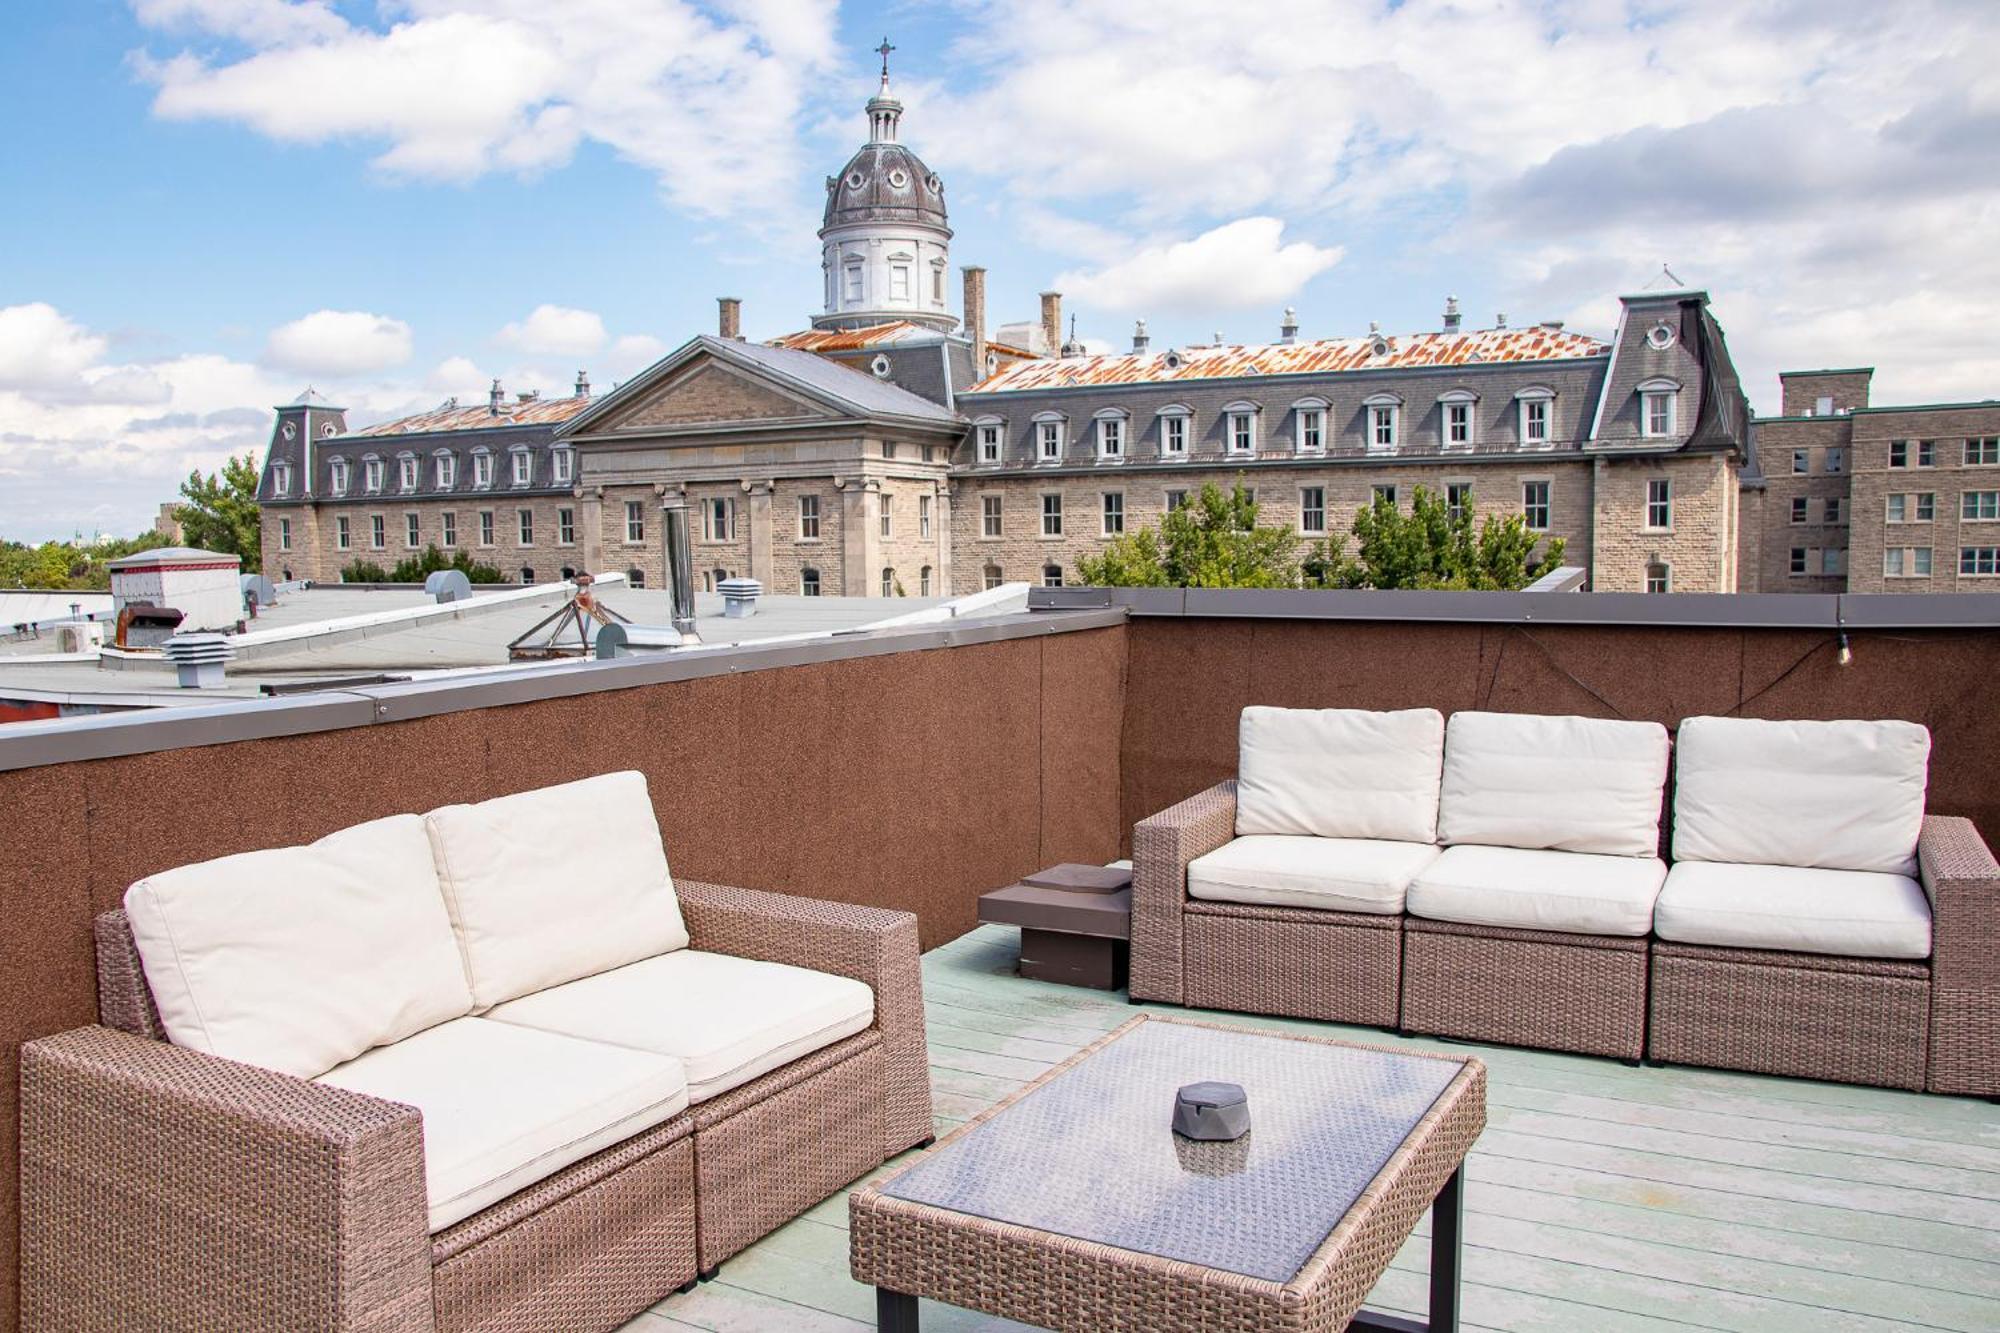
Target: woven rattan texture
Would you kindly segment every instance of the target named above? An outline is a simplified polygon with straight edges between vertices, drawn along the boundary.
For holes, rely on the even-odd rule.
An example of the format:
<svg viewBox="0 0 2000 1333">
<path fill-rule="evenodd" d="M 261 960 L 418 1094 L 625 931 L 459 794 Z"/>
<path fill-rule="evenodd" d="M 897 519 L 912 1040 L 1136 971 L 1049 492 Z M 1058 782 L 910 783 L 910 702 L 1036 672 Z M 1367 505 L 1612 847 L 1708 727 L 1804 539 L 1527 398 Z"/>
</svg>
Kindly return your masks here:
<svg viewBox="0 0 2000 1333">
<path fill-rule="evenodd" d="M 590 1184 L 436 1267 L 435 1304 L 438 1333 L 608 1333 L 697 1274 L 693 1141 L 684 1134 L 675 1141 L 622 1163 Z"/>
<path fill-rule="evenodd" d="M 1404 930 L 1402 1026 L 1409 1031 L 1498 1043 L 1637 1059 L 1644 1048 L 1648 960 L 1645 940 L 1468 926 L 1408 918 Z"/>
<path fill-rule="evenodd" d="M 933 1135 L 928 1049 L 925 1036 L 918 921 L 911 913 L 684 881 L 675 885 L 695 948 L 790 964 L 852 978 L 869 984 L 875 991 L 875 1026 L 882 1036 L 883 1079 L 875 1094 L 883 1101 L 881 1160 Z"/>
<path fill-rule="evenodd" d="M 1930 1066 L 1926 1085 L 1934 1092 L 1991 1096 L 2000 1095 L 2000 867 L 1968 819 L 1932 816 L 1925 821 L 1919 843 L 1920 871 L 1933 911 Z"/>
<path fill-rule="evenodd" d="M 1128 992 L 1132 998 L 1172 1003 L 1185 1003 L 1183 921 L 1187 903 L 1186 871 L 1188 863 L 1223 846 L 1235 836 L 1236 782 L 1230 779 L 1140 822 L 1133 829 L 1134 872 Z"/>
<path fill-rule="evenodd" d="M 1929 1042 L 1930 984 L 1922 965 L 1654 943 L 1648 1054 L 1660 1061 L 1913 1089 L 1924 1087 Z"/>
<path fill-rule="evenodd" d="M 1183 1001 L 1190 1006 L 1280 1015 L 1391 1028 L 1398 1023 L 1401 983 L 1402 917 L 1189 901 L 1182 923 L 1186 964 Z"/>
<path fill-rule="evenodd" d="M 94 924 L 100 1021 L 106 1026 L 129 1034 L 165 1041 L 167 1035 L 143 971 L 143 966 L 127 916 L 121 909 L 99 915 Z"/>
<path fill-rule="evenodd" d="M 97 1026 L 28 1043 L 22 1064 L 22 1327 L 44 1333 L 90 1330 L 196 1330 L 237 1333 L 306 1328 L 344 1333 L 415 1333 L 433 1328 L 420 1116 L 412 1109 Z"/>
<path fill-rule="evenodd" d="M 1484 1069 L 1476 1062 L 1447 1061 L 1460 1067 L 1456 1076 L 1290 1283 L 1271 1282 L 890 1197 L 882 1192 L 898 1172 L 850 1196 L 851 1268 L 857 1280 L 1057 1330 L 1180 1333 L 1227 1328 L 1255 1333 L 1327 1333 L 1344 1327 L 1451 1172 L 1459 1166 L 1484 1124 Z M 941 1141 L 940 1153 L 1147 1020 L 1141 1018 L 1093 1044 Z"/>
<path fill-rule="evenodd" d="M 881 1164 L 887 1156 L 881 1148 L 886 1054 L 879 1046 L 860 1052 L 696 1132 L 695 1145 L 701 1267 L 711 1268 Z"/>
</svg>

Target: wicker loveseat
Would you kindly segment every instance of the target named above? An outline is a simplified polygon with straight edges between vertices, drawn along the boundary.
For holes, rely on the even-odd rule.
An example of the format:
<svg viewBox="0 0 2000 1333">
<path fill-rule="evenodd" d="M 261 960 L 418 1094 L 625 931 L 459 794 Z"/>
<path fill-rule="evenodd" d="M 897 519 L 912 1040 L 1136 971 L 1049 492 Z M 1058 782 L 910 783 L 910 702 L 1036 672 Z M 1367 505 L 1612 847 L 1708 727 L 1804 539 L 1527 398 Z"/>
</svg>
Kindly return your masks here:
<svg viewBox="0 0 2000 1333">
<path fill-rule="evenodd" d="M 309 846 L 235 856 L 147 878 L 97 924 L 102 1024 L 26 1044 L 22 1059 L 22 1325 L 41 1330 L 137 1329 L 403 1331 L 609 1330 L 932 1131 L 914 916 L 670 879 L 643 776 L 626 773 L 351 827 Z"/>
<path fill-rule="evenodd" d="M 1672 870 L 1659 854 L 1670 739 L 1657 724 L 1473 712 L 1314 710 L 1245 709 L 1237 776 L 1135 826 L 1131 995 L 1137 999 L 1326 1019 L 1479 1040 L 1970 1094 L 2000 1094 L 2000 869 L 1968 821 L 1924 814 L 1929 735 L 1915 724 L 1689 718 L 1678 731 Z"/>
</svg>

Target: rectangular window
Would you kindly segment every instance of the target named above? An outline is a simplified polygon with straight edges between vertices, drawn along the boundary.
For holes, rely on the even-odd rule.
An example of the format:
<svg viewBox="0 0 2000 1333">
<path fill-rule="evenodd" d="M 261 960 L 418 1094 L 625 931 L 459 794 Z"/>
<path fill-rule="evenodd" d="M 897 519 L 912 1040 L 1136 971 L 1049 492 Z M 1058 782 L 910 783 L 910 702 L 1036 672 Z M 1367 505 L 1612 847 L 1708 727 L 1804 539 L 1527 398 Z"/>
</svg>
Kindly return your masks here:
<svg viewBox="0 0 2000 1333">
<path fill-rule="evenodd" d="M 370 545 L 372 549 L 380 550 L 386 548 L 386 527 L 385 516 L 377 514 L 370 516 Z"/>
<path fill-rule="evenodd" d="M 455 454 L 438 454 L 434 460 L 434 468 L 436 484 L 439 489 L 450 489 L 455 483 Z"/>
<path fill-rule="evenodd" d="M 377 493 L 383 488 L 384 466 L 381 460 L 371 458 L 364 461 L 364 486 L 367 493 Z"/>
<path fill-rule="evenodd" d="M 1396 484 L 1379 483 L 1372 486 L 1373 498 L 1378 501 L 1385 501 L 1392 507 L 1396 505 L 1398 496 Z"/>
<path fill-rule="evenodd" d="M 625 542 L 630 543 L 642 543 L 645 539 L 645 524 L 643 503 L 639 501 L 626 501 L 625 506 Z"/>
<path fill-rule="evenodd" d="M 1886 496 L 1885 509 L 1885 521 L 1892 524 L 1905 522 L 1908 510 L 1908 495 L 1901 493 L 1891 493 Z M 1794 513 L 1798 511 L 1798 503 L 1794 501 Z"/>
<path fill-rule="evenodd" d="M 1379 450 L 1393 450 L 1396 446 L 1396 409 L 1392 406 L 1377 406 L 1370 408 L 1370 447 Z"/>
<path fill-rule="evenodd" d="M 534 544 L 533 511 L 529 509 L 521 509 L 517 511 L 518 529 L 518 545 L 526 547 Z"/>
<path fill-rule="evenodd" d="M 1909 466 L 1909 444 L 1905 441 L 1890 441 L 1888 448 L 1888 467 L 1892 469 L 1901 469 Z"/>
<path fill-rule="evenodd" d="M 495 545 L 495 516 L 493 511 L 479 511 L 479 542 L 481 546 L 489 547 Z"/>
<path fill-rule="evenodd" d="M 1844 472 L 1845 450 L 1844 446 L 1829 446 L 1826 452 L 1826 472 L 1830 474 L 1838 474 Z"/>
<path fill-rule="evenodd" d="M 1964 445 L 1963 462 L 1965 466 L 1977 466 L 2000 465 L 2000 437 L 1967 438 Z"/>
<path fill-rule="evenodd" d="M 1671 571 L 1669 566 L 1662 563 L 1654 562 L 1648 564 L 1645 569 L 1645 592 L 1649 594 L 1664 594 L 1671 591 Z"/>
<path fill-rule="evenodd" d="M 279 548 L 288 552 L 291 548 L 291 522 L 289 518 L 279 518 Z"/>
<path fill-rule="evenodd" d="M 1002 497 L 998 495 L 986 495 L 981 497 L 982 529 L 982 536 L 986 538 L 997 538 L 1003 535 Z"/>
<path fill-rule="evenodd" d="M 893 441 L 883 441 L 881 448 L 882 457 L 886 459 L 895 459 L 898 454 L 898 443 Z"/>
<path fill-rule="evenodd" d="M 1549 399 L 1524 399 L 1523 404 L 1523 443 L 1529 447 L 1544 447 L 1550 442 L 1549 411 Z"/>
<path fill-rule="evenodd" d="M 882 492 L 879 498 L 879 536 L 884 539 L 890 539 L 893 535 L 892 497 L 888 492 Z"/>
<path fill-rule="evenodd" d="M 893 568 L 885 567 L 882 571 L 880 584 L 882 597 L 887 598 L 895 595 L 895 576 Z"/>
<path fill-rule="evenodd" d="M 412 549 L 418 548 L 420 541 L 420 516 L 416 513 L 405 513 L 405 528 L 406 546 Z"/>
<path fill-rule="evenodd" d="M 414 456 L 399 457 L 399 489 L 407 492 L 416 490 L 418 475 L 418 464 Z"/>
<path fill-rule="evenodd" d="M 890 266 L 890 296 L 892 300 L 909 301 L 911 293 L 910 269 L 907 264 L 897 263 Z"/>
<path fill-rule="evenodd" d="M 571 483 L 574 467 L 574 457 L 572 449 L 562 448 L 554 451 L 552 455 L 554 482 L 565 485 Z"/>
<path fill-rule="evenodd" d="M 1472 490 L 1471 483 L 1446 483 L 1446 494 L 1448 513 L 1455 520 L 1465 516 L 1469 510 Z"/>
<path fill-rule="evenodd" d="M 932 568 L 927 565 L 920 569 L 919 583 L 920 587 L 919 595 L 925 597 L 932 596 Z"/>
<path fill-rule="evenodd" d="M 2000 519 L 2000 491 L 1986 490 L 1963 492 L 1961 504 L 1961 519 L 1971 521 L 1983 521 Z"/>
<path fill-rule="evenodd" d="M 1884 550 L 1884 577 L 1928 577 L 1932 572 L 1932 547 L 1917 547 L 1903 548 L 1891 547 Z"/>
<path fill-rule="evenodd" d="M 1914 494 L 1914 512 L 1916 521 L 1925 522 L 1933 521 L 1935 508 L 1935 492 L 1926 492 Z"/>
<path fill-rule="evenodd" d="M 1255 445 L 1255 418 L 1252 412 L 1234 412 L 1228 416 L 1228 447 L 1232 453 L 1247 454 L 1253 452 Z"/>
<path fill-rule="evenodd" d="M 1912 548 L 1912 574 L 1922 576 L 1929 576 L 1932 572 L 1932 548 L 1928 547 Z"/>
<path fill-rule="evenodd" d="M 1934 466 L 1935 456 L 1935 441 L 1929 440 L 1916 441 L 1915 466 L 1922 468 L 1928 468 Z"/>
<path fill-rule="evenodd" d="M 1001 462 L 1001 427 L 995 423 L 978 427 L 979 462 L 993 464 Z"/>
<path fill-rule="evenodd" d="M 999 566 L 987 565 L 983 572 L 983 589 L 988 590 L 1000 587 L 1004 581 L 1003 572 Z"/>
<path fill-rule="evenodd" d="M 932 527 L 932 497 L 920 495 L 918 499 L 919 511 L 919 534 L 920 538 L 928 539 L 931 535 Z"/>
<path fill-rule="evenodd" d="M 492 483 L 492 468 L 493 464 L 492 455 L 485 453 L 474 454 L 474 470 L 475 486 L 482 488 L 490 487 Z"/>
<path fill-rule="evenodd" d="M 1162 452 L 1164 456 L 1184 458 L 1187 454 L 1188 417 L 1181 415 L 1169 415 L 1161 418 L 1162 440 Z"/>
<path fill-rule="evenodd" d="M 1325 492 L 1323 487 L 1306 487 L 1300 489 L 1300 531 L 1310 534 L 1324 534 L 1326 527 Z"/>
<path fill-rule="evenodd" d="M 1672 527 L 1671 484 L 1670 479 L 1652 479 L 1647 483 L 1646 527 L 1650 529 L 1668 529 Z"/>
<path fill-rule="evenodd" d="M 1789 573 L 1794 576 L 1804 576 L 1808 571 L 1808 555 L 1807 548 L 1795 547 L 1790 549 L 1789 556 Z"/>
<path fill-rule="evenodd" d="M 1988 576 L 2000 574 L 2000 546 L 1970 546 L 1961 548 L 1959 573 L 1965 576 Z"/>
<path fill-rule="evenodd" d="M 1830 497 L 1825 500 L 1825 522 L 1829 524 L 1839 524 L 1843 522 L 1843 500 L 1838 497 Z"/>
<path fill-rule="evenodd" d="M 703 540 L 713 542 L 725 542 L 734 540 L 734 501 L 724 498 L 713 498 L 702 501 L 703 525 Z"/>
<path fill-rule="evenodd" d="M 532 461 L 530 454 L 524 450 L 511 454 L 512 483 L 517 486 L 528 485 L 531 479 Z"/>
<path fill-rule="evenodd" d="M 288 465 L 274 465 L 271 471 L 272 479 L 272 492 L 274 496 L 284 496 L 288 494 L 290 489 L 290 469 Z"/>
<path fill-rule="evenodd" d="M 798 535 L 801 540 L 815 541 L 821 538 L 820 496 L 816 495 L 801 495 L 798 499 Z"/>
<path fill-rule="evenodd" d="M 863 269 L 860 263 L 846 265 L 844 273 L 845 285 L 845 299 L 850 302 L 859 302 L 863 297 Z"/>
<path fill-rule="evenodd" d="M 1644 414 L 1642 433 L 1649 437 L 1666 437 L 1674 434 L 1674 394 L 1663 392 L 1644 394 L 1643 406 Z"/>
<path fill-rule="evenodd" d="M 1101 458 L 1123 458 L 1125 419 L 1117 417 L 1106 417 L 1098 420 L 1099 452 Z"/>
<path fill-rule="evenodd" d="M 456 516 L 454 511 L 445 511 L 440 515 L 441 527 L 441 544 L 448 549 L 457 546 Z"/>
<path fill-rule="evenodd" d="M 575 544 L 574 509 L 565 507 L 557 509 L 557 540 L 559 545 L 569 546 Z"/>
<path fill-rule="evenodd" d="M 1790 521 L 1795 524 L 1803 524 L 1809 521 L 1809 500 L 1807 496 L 1793 497 L 1790 503 Z M 1890 497 L 1893 499 L 1901 497 Z"/>
<path fill-rule="evenodd" d="M 1063 527 L 1063 497 L 1059 494 L 1043 494 L 1042 499 L 1042 536 L 1053 537 L 1062 535 Z"/>
<path fill-rule="evenodd" d="M 1820 571 L 1822 575 L 1834 576 L 1844 574 L 1846 566 L 1846 552 L 1844 548 L 1829 547 L 1821 550 L 1821 566 Z"/>
<path fill-rule="evenodd" d="M 1106 536 L 1117 536 L 1124 532 L 1124 494 L 1115 492 L 1102 494 L 1102 533 Z"/>
<path fill-rule="evenodd" d="M 1039 457 L 1044 462 L 1060 462 L 1062 451 L 1062 423 L 1058 421 L 1044 421 L 1037 424 L 1037 432 L 1039 444 Z"/>
<path fill-rule="evenodd" d="M 1810 451 L 1806 449 L 1797 449 L 1792 452 L 1792 463 L 1791 470 L 1794 475 L 1808 475 L 1810 471 Z M 1893 463 L 1892 466 L 1901 466 Z"/>
<path fill-rule="evenodd" d="M 1064 587 L 1062 569 L 1060 565 L 1051 564 L 1044 567 L 1042 583 L 1046 587 Z"/>
<path fill-rule="evenodd" d="M 820 572 L 815 568 L 808 567 L 801 570 L 801 596 L 817 597 L 821 595 Z"/>
<path fill-rule="evenodd" d="M 1184 489 L 1170 489 L 1165 492 L 1164 499 L 1164 508 L 1166 512 L 1171 512 L 1185 506 L 1188 502 L 1189 492 Z"/>
<path fill-rule="evenodd" d="M 1301 450 L 1308 452 L 1319 452 L 1324 446 L 1324 425 L 1325 413 L 1321 408 L 1307 408 L 1300 411 L 1300 430 L 1299 441 Z"/>
<path fill-rule="evenodd" d="M 1814 415 L 1823 417 L 1833 415 L 1834 409 L 1834 399 L 1830 396 L 1821 396 L 1816 399 Z"/>
<path fill-rule="evenodd" d="M 1472 441 L 1472 404 L 1465 402 L 1451 402 L 1445 408 L 1446 446 L 1469 446 Z"/>
<path fill-rule="evenodd" d="M 1532 531 L 1545 531 L 1549 529 L 1551 520 L 1551 483 L 1545 480 L 1524 482 L 1522 486 L 1522 503 L 1525 526 Z"/>
<path fill-rule="evenodd" d="M 1885 577 L 1899 577 L 1905 574 L 1905 548 L 1885 548 L 1883 571 Z"/>
<path fill-rule="evenodd" d="M 338 516 L 336 520 L 336 544 L 338 549 L 346 550 L 351 548 L 351 530 L 350 519 L 346 516 Z"/>
</svg>

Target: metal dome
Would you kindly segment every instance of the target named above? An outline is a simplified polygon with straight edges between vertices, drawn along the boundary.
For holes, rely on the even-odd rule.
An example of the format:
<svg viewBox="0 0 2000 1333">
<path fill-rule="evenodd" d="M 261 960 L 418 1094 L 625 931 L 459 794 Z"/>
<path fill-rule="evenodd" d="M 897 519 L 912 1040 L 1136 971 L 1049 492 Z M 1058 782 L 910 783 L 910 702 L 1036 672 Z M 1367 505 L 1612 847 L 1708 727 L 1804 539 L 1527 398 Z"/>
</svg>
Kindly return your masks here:
<svg viewBox="0 0 2000 1333">
<path fill-rule="evenodd" d="M 827 198 L 823 228 L 875 222 L 914 222 L 949 231 L 942 180 L 907 148 L 896 142 L 871 142 L 860 149 L 838 175 L 826 178 Z"/>
</svg>

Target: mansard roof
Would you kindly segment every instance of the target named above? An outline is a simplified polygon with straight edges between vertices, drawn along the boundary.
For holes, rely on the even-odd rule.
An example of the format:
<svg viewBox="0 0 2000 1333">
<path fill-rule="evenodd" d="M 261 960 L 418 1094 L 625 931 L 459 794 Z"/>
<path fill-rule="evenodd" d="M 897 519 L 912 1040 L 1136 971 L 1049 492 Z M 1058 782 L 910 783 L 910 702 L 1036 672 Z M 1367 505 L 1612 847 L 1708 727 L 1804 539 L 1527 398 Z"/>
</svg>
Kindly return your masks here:
<svg viewBox="0 0 2000 1333">
<path fill-rule="evenodd" d="M 466 431 L 536 425 L 555 425 L 569 420 L 600 399 L 581 395 L 502 402 L 497 412 L 486 402 L 462 407 L 455 398 L 428 411 L 380 423 L 350 432 L 339 439 Z"/>
</svg>

